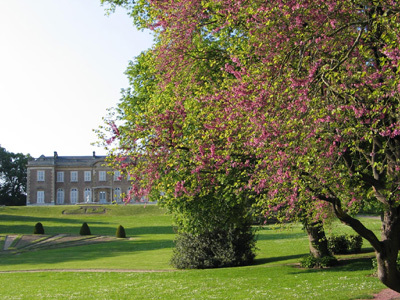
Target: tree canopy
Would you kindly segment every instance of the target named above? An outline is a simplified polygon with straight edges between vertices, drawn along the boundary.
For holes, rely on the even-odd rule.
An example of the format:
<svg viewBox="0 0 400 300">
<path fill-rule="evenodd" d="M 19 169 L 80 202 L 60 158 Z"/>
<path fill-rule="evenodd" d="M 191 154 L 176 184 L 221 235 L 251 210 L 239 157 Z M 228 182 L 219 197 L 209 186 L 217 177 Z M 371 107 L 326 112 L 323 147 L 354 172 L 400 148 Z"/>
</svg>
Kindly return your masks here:
<svg viewBox="0 0 400 300">
<path fill-rule="evenodd" d="M 400 70 L 400 10 L 396 1 L 367 1 L 361 0 L 329 1 L 226 1 L 222 0 L 206 1 L 146 1 L 110 0 L 101 2 L 128 7 L 137 27 L 154 30 L 155 46 L 139 57 L 128 70 L 133 89 L 126 90 L 118 112 L 117 122 L 112 123 L 112 140 L 118 141 L 116 155 L 122 169 L 137 176 L 136 192 L 164 191 L 164 200 L 176 207 L 183 195 L 193 197 L 220 188 L 251 198 L 267 214 L 276 213 L 291 219 L 302 212 L 312 218 L 318 218 L 331 212 L 370 242 L 376 251 L 379 277 L 388 287 L 400 292 L 400 273 L 396 266 L 400 243 Z M 369 205 L 382 207 L 383 227 L 381 239 L 351 215 L 361 207 Z M 120 157 L 129 156 L 134 163 L 124 163 Z"/>
<path fill-rule="evenodd" d="M 27 173 L 27 165 L 30 155 L 25 155 L 21 153 L 15 153 L 9 152 L 4 148 L 0 147 L 0 205 L 26 205 L 26 195 Z"/>
</svg>

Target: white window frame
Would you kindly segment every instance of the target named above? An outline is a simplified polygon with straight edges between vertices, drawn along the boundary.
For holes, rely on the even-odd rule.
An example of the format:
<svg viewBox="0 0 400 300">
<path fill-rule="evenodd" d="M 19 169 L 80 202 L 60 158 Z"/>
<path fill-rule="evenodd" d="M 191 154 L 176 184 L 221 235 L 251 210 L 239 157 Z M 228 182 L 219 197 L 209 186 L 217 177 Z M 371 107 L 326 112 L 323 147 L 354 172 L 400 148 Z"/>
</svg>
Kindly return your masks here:
<svg viewBox="0 0 400 300">
<path fill-rule="evenodd" d="M 45 180 L 45 171 L 43 170 L 38 170 L 37 173 L 37 181 L 40 182 L 44 182 Z"/>
<path fill-rule="evenodd" d="M 85 188 L 84 193 L 84 201 L 87 202 L 92 202 L 92 192 L 90 188 Z"/>
<path fill-rule="evenodd" d="M 78 189 L 76 188 L 72 188 L 70 192 L 70 202 L 71 204 L 75 204 L 78 203 L 79 199 L 78 198 Z"/>
<path fill-rule="evenodd" d="M 78 182 L 78 171 L 71 171 L 70 174 L 70 182 Z"/>
<path fill-rule="evenodd" d="M 86 182 L 90 182 L 91 180 L 91 171 L 84 171 L 84 181 Z"/>
<path fill-rule="evenodd" d="M 44 204 L 45 202 L 45 195 L 44 191 L 37 191 L 37 204 Z"/>
<path fill-rule="evenodd" d="M 121 181 L 121 172 L 119 171 L 114 171 L 114 181 Z"/>
<path fill-rule="evenodd" d="M 60 189 L 57 190 L 57 198 L 56 200 L 57 204 L 64 204 L 65 196 L 64 190 L 60 188 Z"/>
<path fill-rule="evenodd" d="M 63 171 L 59 171 L 58 173 L 57 171 L 57 182 L 64 182 L 64 173 Z"/>
<path fill-rule="evenodd" d="M 106 181 L 106 171 L 99 171 L 99 181 Z"/>
</svg>

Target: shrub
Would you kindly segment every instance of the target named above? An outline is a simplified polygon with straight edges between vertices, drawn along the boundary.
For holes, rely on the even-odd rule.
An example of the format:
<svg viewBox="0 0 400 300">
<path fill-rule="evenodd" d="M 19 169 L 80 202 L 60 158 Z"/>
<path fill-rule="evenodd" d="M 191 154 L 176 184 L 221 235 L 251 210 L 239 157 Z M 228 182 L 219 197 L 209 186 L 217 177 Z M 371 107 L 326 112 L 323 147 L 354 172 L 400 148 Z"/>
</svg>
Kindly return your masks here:
<svg viewBox="0 0 400 300">
<path fill-rule="evenodd" d="M 332 236 L 328 238 L 328 247 L 330 251 L 334 254 L 360 253 L 363 242 L 363 240 L 361 236 L 357 235 L 340 235 L 338 236 Z"/>
<path fill-rule="evenodd" d="M 254 252 L 255 248 L 255 236 L 253 231 L 249 225 L 242 228 L 217 229 L 212 231 L 208 231 L 198 234 L 182 233 L 178 233 L 175 242 L 175 247 L 171 261 L 172 265 L 180 269 L 197 269 L 238 266 L 250 264 L 253 260 L 255 256 Z"/>
<path fill-rule="evenodd" d="M 116 232 L 116 237 L 119 238 L 126 238 L 126 235 L 125 230 L 123 226 L 119 225 Z"/>
<path fill-rule="evenodd" d="M 317 264 L 317 258 L 310 254 L 310 255 L 303 257 L 300 262 L 301 267 L 306 268 L 314 268 Z"/>
<path fill-rule="evenodd" d="M 347 253 L 348 249 L 348 245 L 346 237 L 347 236 L 341 235 L 337 236 L 332 236 L 328 238 L 328 249 L 334 254 L 343 254 Z"/>
<path fill-rule="evenodd" d="M 80 235 L 91 235 L 91 232 L 89 227 L 87 223 L 85 222 L 84 222 L 81 227 L 80 231 Z"/>
<path fill-rule="evenodd" d="M 320 267 L 324 268 L 326 267 L 330 267 L 334 266 L 338 264 L 338 260 L 333 256 L 325 256 L 319 259 L 319 261 Z"/>
<path fill-rule="evenodd" d="M 35 224 L 34 231 L 33 233 L 36 234 L 44 234 L 44 229 L 42 223 L 39 222 Z"/>
<path fill-rule="evenodd" d="M 310 255 L 303 257 L 300 263 L 301 267 L 306 268 L 322 268 L 331 267 L 337 264 L 338 263 L 337 259 L 333 256 L 326 256 L 319 258 L 317 258 L 310 254 Z"/>
<path fill-rule="evenodd" d="M 348 252 L 351 253 L 360 253 L 362 248 L 363 240 L 361 236 L 359 235 L 349 235 L 347 236 L 348 248 Z"/>
</svg>

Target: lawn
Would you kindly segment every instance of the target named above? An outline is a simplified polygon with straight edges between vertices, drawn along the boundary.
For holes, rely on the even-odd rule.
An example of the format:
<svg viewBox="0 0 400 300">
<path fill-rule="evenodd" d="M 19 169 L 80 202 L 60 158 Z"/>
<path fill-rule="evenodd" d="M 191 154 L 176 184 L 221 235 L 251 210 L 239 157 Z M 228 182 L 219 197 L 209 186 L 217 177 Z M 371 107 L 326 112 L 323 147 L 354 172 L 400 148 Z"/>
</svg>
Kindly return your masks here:
<svg viewBox="0 0 400 300">
<path fill-rule="evenodd" d="M 205 270 L 175 270 L 169 264 L 172 251 L 174 234 L 171 217 L 163 210 L 153 205 L 133 205 L 131 206 L 107 206 L 104 213 L 85 214 L 76 207 L 67 206 L 45 207 L 0 207 L 0 246 L 4 241 L 4 236 L 12 234 L 31 234 L 36 222 L 42 222 L 46 234 L 53 235 L 61 233 L 78 234 L 82 223 L 87 221 L 93 234 L 114 236 L 118 225 L 123 225 L 129 238 L 104 243 L 63 248 L 15 253 L 0 253 L 0 271 L 9 271 L 0 275 L 0 299 L 349 299 L 366 298 L 384 288 L 377 278 L 370 276 L 372 272 L 370 259 L 373 255 L 372 249 L 365 242 L 362 255 L 340 256 L 341 265 L 334 268 L 319 270 L 300 269 L 296 264 L 308 251 L 308 239 L 300 225 L 295 224 L 283 229 L 267 226 L 258 229 L 257 256 L 254 266 Z M 339 223 L 333 223 L 327 230 L 328 234 L 337 233 L 351 233 L 350 229 Z M 363 218 L 373 230 L 378 231 L 380 226 L 377 219 Z M 141 272 L 114 272 L 114 269 L 141 270 Z M 83 272 L 78 269 L 101 269 L 102 272 Z M 39 272 L 26 273 L 14 272 L 23 270 L 39 270 Z M 48 269 L 59 270 L 55 272 L 43 271 Z M 104 273 L 104 269 L 112 270 Z"/>
</svg>

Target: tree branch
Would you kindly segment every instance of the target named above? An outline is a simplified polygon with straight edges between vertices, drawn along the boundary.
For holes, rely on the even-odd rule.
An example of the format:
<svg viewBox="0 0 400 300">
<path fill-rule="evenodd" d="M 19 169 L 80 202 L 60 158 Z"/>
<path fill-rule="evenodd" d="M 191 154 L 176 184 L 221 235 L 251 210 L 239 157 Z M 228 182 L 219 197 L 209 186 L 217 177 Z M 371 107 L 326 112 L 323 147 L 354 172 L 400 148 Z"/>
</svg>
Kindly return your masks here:
<svg viewBox="0 0 400 300">
<path fill-rule="evenodd" d="M 361 236 L 370 242 L 370 243 L 376 251 L 381 251 L 382 248 L 381 243 L 377 237 L 372 231 L 367 228 L 358 220 L 352 217 L 343 211 L 340 200 L 336 198 L 331 197 L 327 197 L 323 195 L 320 195 L 316 197 L 321 200 L 326 201 L 332 204 L 334 211 L 335 215 L 337 216 L 340 221 L 349 226 L 354 230 Z"/>
</svg>

